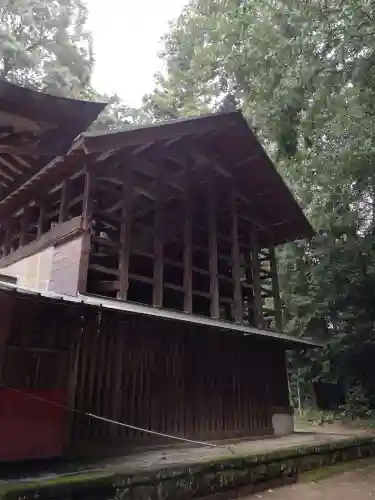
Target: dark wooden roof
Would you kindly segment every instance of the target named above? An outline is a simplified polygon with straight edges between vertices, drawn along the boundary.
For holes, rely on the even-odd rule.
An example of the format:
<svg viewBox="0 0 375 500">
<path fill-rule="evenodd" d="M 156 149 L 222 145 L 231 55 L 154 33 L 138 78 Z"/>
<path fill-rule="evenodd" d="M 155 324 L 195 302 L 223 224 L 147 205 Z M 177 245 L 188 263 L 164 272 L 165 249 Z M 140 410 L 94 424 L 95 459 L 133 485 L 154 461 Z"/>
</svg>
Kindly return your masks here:
<svg viewBox="0 0 375 500">
<path fill-rule="evenodd" d="M 191 118 L 186 118 L 139 127 L 127 127 L 120 131 L 100 134 L 84 133 L 77 139 L 69 152 L 64 158 L 55 160 L 42 169 L 21 188 L 10 194 L 6 200 L 0 201 L 0 219 L 26 201 L 30 191 L 42 185 L 60 182 L 75 169 L 81 168 L 83 163 L 90 164 L 96 163 L 98 167 L 105 169 L 110 161 L 124 162 L 124 156 L 133 159 L 136 165 L 139 158 L 143 160 L 146 154 L 149 166 L 155 168 L 163 161 L 171 161 L 182 169 L 188 162 L 195 161 L 201 169 L 212 165 L 221 177 L 225 193 L 225 183 L 233 176 L 251 211 L 259 226 L 272 235 L 273 243 L 277 245 L 289 241 L 312 236 L 314 232 L 298 204 L 271 161 L 249 127 L 241 112 L 236 111 Z"/>
<path fill-rule="evenodd" d="M 236 179 L 238 188 L 247 200 L 251 200 L 250 210 L 259 225 L 272 232 L 274 245 L 302 238 L 313 236 L 314 231 L 297 202 L 270 159 L 257 139 L 240 111 L 231 111 L 190 118 L 184 118 L 142 127 L 126 128 L 121 131 L 103 134 L 84 133 L 77 141 L 76 147 L 85 149 L 86 154 L 100 154 L 99 158 L 110 154 L 115 155 L 118 150 L 123 150 L 135 156 L 149 149 L 149 161 L 154 153 L 159 162 L 172 156 L 183 163 L 196 156 L 204 160 L 201 166 L 211 164 L 223 178 L 223 186 L 232 176 Z"/>
<path fill-rule="evenodd" d="M 65 154 L 79 134 L 85 131 L 103 109 L 106 104 L 76 100 L 53 96 L 12 84 L 0 79 L 0 199 L 3 199 L 13 192 L 54 158 Z"/>
</svg>

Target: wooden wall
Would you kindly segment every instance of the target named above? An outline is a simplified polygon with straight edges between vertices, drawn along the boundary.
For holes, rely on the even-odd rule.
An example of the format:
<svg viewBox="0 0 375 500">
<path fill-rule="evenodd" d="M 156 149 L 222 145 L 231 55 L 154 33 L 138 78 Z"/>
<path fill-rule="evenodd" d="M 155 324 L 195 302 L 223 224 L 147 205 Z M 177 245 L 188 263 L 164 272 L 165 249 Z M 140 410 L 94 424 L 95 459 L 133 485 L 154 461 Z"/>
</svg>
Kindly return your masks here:
<svg viewBox="0 0 375 500">
<path fill-rule="evenodd" d="M 133 319 L 98 311 L 96 319 L 90 316 L 91 325 L 84 330 L 79 357 L 79 363 L 75 402 L 76 407 L 126 423 L 157 431 L 195 439 L 215 439 L 239 436 L 259 436 L 273 433 L 271 419 L 274 406 L 285 409 L 289 407 L 284 348 L 275 341 L 266 341 L 252 337 L 236 337 L 229 334 L 155 320 Z M 155 438 L 130 429 L 92 420 L 88 425 L 87 418 L 77 415 L 73 431 L 73 440 L 115 442 L 118 446 L 136 442 L 151 443 Z"/>
<path fill-rule="evenodd" d="M 78 291 L 80 268 L 82 249 L 84 239 L 82 235 L 79 235 L 70 240 L 58 245 L 53 248 L 52 261 L 48 289 L 60 293 L 75 296 Z"/>
<path fill-rule="evenodd" d="M 48 289 L 48 283 L 50 279 L 52 260 L 54 250 L 52 246 L 42 250 L 42 251 L 24 258 L 2 269 L 2 273 L 16 277 L 19 285 L 32 288 L 44 290 Z"/>
<path fill-rule="evenodd" d="M 25 389 L 64 389 L 67 404 L 81 410 L 144 428 L 194 439 L 215 439 L 239 436 L 259 436 L 273 433 L 271 420 L 274 406 L 285 408 L 289 407 L 284 346 L 276 341 L 252 336 L 243 337 L 163 320 L 134 317 L 113 311 L 99 310 L 88 306 L 63 304 L 34 297 L 24 297 L 0 293 L 4 310 L 11 311 L 7 336 L 2 331 L 4 360 L 1 380 L 8 385 Z M 136 443 L 150 444 L 155 441 L 148 434 L 102 422 L 77 414 L 66 413 L 66 424 L 72 424 L 66 437 L 66 443 L 73 442 L 78 448 L 88 442 L 120 446 Z"/>
</svg>

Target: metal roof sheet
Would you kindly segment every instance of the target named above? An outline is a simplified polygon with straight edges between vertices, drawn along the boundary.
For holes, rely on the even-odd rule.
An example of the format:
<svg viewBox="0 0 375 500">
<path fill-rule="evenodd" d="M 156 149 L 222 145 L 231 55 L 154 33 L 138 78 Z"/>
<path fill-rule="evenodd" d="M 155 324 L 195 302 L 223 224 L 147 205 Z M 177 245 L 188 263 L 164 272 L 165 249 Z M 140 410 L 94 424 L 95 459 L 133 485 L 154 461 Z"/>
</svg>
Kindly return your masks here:
<svg viewBox="0 0 375 500">
<path fill-rule="evenodd" d="M 48 300 L 74 305 L 80 305 L 97 308 L 126 313 L 140 316 L 180 322 L 187 324 L 205 326 L 214 330 L 218 330 L 241 333 L 245 336 L 249 335 L 281 341 L 291 348 L 322 347 L 321 343 L 308 339 L 293 336 L 273 331 L 260 329 L 248 326 L 191 314 L 142 305 L 124 301 L 89 295 L 85 295 L 71 296 L 48 291 L 43 291 L 21 286 L 14 284 L 0 281 L 0 291 L 11 292 L 15 293 L 21 296 L 33 296 Z"/>
</svg>

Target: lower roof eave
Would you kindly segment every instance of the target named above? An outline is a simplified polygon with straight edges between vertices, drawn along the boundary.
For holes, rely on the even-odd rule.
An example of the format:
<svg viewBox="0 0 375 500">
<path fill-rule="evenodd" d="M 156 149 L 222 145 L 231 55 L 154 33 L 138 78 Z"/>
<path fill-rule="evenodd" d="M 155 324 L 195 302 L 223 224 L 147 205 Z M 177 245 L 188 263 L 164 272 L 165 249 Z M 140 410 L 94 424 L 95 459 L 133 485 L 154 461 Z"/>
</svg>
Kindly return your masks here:
<svg viewBox="0 0 375 500">
<path fill-rule="evenodd" d="M 74 304 L 79 304 L 137 315 L 147 317 L 153 317 L 168 320 L 179 321 L 189 324 L 193 324 L 214 329 L 241 333 L 245 336 L 250 335 L 271 339 L 283 342 L 287 349 L 300 349 L 317 347 L 321 347 L 324 345 L 313 340 L 294 336 L 269 330 L 261 329 L 249 326 L 192 314 L 123 301 L 118 299 L 113 299 L 95 295 L 84 294 L 80 294 L 73 296 L 47 291 L 43 291 L 17 285 L 12 283 L 0 281 L 0 289 L 4 290 L 13 291 L 21 295 L 35 295 L 45 299 Z"/>
<path fill-rule="evenodd" d="M 79 294 L 79 296 L 85 304 L 94 305 L 114 310 L 120 310 L 129 313 L 168 320 L 181 321 L 188 324 L 193 324 L 210 327 L 216 329 L 242 333 L 245 335 L 255 335 L 281 341 L 286 344 L 288 349 L 301 349 L 309 347 L 323 347 L 322 343 L 309 339 L 286 334 L 270 330 L 262 329 L 246 325 L 238 324 L 223 320 L 219 320 L 203 316 L 160 308 L 123 301 L 119 299 L 109 299 L 100 296 L 85 294 Z"/>
</svg>

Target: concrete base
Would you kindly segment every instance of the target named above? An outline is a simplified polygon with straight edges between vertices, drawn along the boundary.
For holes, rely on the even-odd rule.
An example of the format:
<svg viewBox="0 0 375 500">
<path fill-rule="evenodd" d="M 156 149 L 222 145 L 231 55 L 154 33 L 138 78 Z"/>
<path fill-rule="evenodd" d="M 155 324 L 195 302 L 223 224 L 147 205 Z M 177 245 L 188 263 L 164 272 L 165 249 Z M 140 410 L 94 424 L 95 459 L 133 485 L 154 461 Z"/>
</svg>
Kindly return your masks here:
<svg viewBox="0 0 375 500">
<path fill-rule="evenodd" d="M 69 463 L 69 474 L 60 464 L 60 471 L 56 470 L 52 474 L 46 470 L 33 477 L 30 471 L 25 470 L 23 475 L 18 471 L 13 480 L 0 479 L 0 499 L 15 500 L 21 497 L 26 500 L 60 498 L 73 498 L 80 500 L 91 498 L 101 499 L 116 498 L 123 500 L 185 500 L 204 497 L 211 499 L 227 498 L 231 496 L 238 498 L 239 491 L 243 491 L 243 495 L 260 491 L 296 480 L 301 473 L 356 459 L 375 456 L 375 438 L 371 436 L 354 438 L 307 433 L 255 441 L 242 441 L 228 445 L 223 443 L 215 447 L 185 447 L 177 449 L 173 447 L 160 450 L 139 453 L 93 465 L 80 463 L 74 474 Z"/>
<path fill-rule="evenodd" d="M 286 436 L 292 434 L 294 430 L 294 423 L 293 414 L 277 413 L 272 416 L 272 424 L 275 436 Z"/>
</svg>

